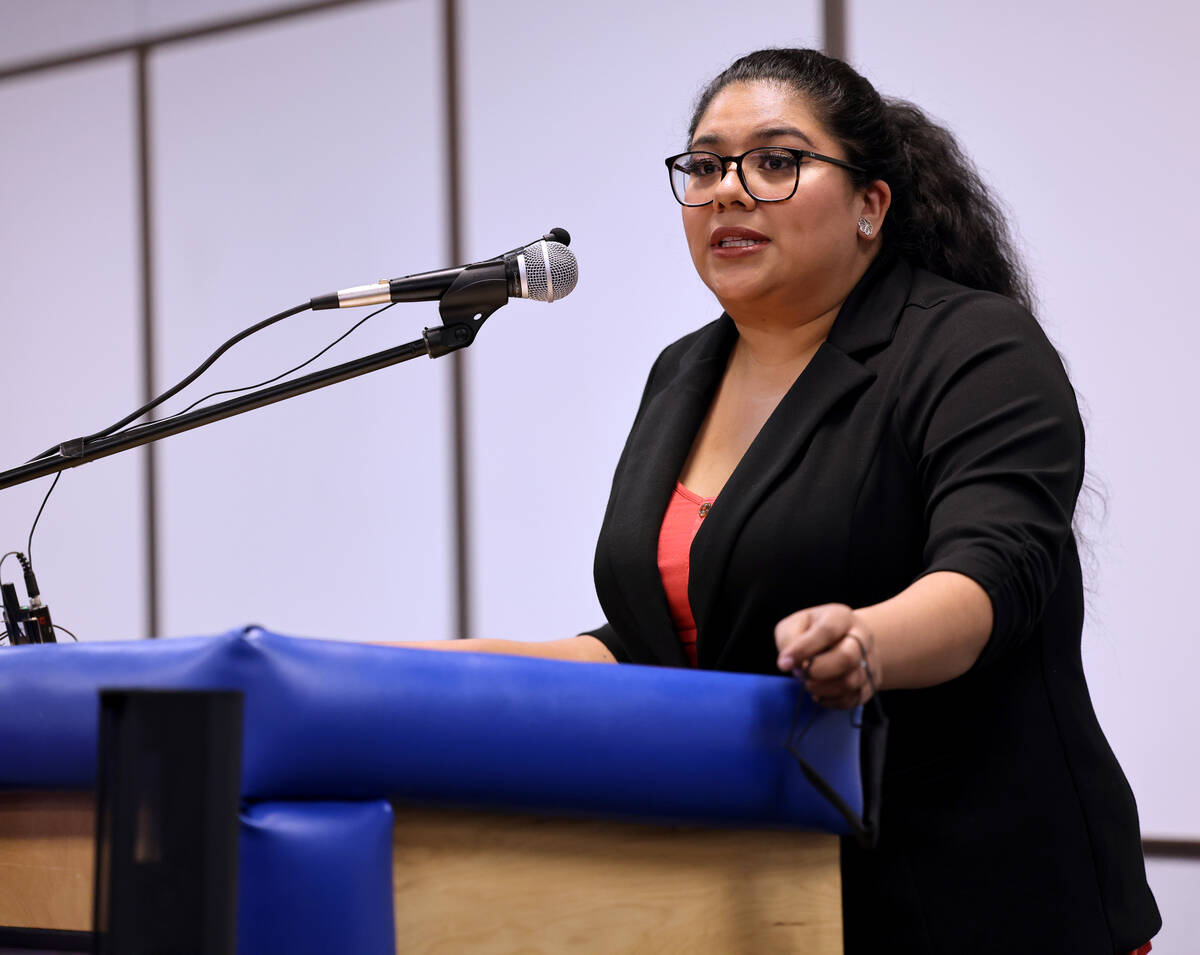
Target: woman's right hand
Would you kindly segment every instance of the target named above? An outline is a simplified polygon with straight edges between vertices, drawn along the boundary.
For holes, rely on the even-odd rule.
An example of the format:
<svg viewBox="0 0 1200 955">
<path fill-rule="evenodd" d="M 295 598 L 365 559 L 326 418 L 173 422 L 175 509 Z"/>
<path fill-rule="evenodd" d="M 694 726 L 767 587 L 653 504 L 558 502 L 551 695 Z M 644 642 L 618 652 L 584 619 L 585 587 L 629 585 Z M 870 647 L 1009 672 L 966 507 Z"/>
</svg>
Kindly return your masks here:
<svg viewBox="0 0 1200 955">
<path fill-rule="evenodd" d="M 802 680 L 813 700 L 829 708 L 849 709 L 868 701 L 881 680 L 881 667 L 873 633 L 859 614 L 845 604 L 826 604 L 793 613 L 779 622 L 775 629 L 779 669 Z M 868 679 L 868 666 L 874 683 Z"/>
</svg>

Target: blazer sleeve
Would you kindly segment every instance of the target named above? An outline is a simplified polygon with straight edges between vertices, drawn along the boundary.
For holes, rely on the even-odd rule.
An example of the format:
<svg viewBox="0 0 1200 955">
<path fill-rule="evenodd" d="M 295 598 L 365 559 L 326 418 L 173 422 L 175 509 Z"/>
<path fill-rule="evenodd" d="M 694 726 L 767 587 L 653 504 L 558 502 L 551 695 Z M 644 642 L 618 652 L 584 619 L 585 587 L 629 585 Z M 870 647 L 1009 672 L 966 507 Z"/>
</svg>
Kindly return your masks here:
<svg viewBox="0 0 1200 955">
<path fill-rule="evenodd" d="M 631 658 L 610 623 L 606 623 L 594 629 L 580 632 L 580 636 L 587 635 L 598 639 L 612 654 L 618 663 L 631 663 Z"/>
<path fill-rule="evenodd" d="M 1075 396 L 1058 355 L 1032 316 L 1010 300 L 977 291 L 941 308 L 916 346 L 898 405 L 897 423 L 914 462 L 925 509 L 926 533 L 923 575 L 950 569 L 976 580 L 989 596 L 993 610 L 993 631 L 975 667 L 984 666 L 1027 638 L 1034 631 L 1058 579 L 1064 551 L 1071 537 L 1074 507 L 1083 479 L 1084 434 Z"/>
</svg>

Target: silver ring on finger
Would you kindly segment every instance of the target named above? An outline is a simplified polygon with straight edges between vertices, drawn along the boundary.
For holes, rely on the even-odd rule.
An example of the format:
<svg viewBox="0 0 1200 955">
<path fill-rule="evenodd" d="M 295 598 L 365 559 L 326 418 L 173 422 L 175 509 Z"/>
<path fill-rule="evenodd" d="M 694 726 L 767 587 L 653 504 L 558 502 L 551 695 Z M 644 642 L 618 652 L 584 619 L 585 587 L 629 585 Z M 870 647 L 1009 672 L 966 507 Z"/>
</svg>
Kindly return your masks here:
<svg viewBox="0 0 1200 955">
<path fill-rule="evenodd" d="M 860 659 L 859 668 L 864 670 L 868 668 L 867 653 L 864 641 L 860 636 L 852 631 L 847 631 L 845 636 L 853 639 L 860 649 Z"/>
</svg>

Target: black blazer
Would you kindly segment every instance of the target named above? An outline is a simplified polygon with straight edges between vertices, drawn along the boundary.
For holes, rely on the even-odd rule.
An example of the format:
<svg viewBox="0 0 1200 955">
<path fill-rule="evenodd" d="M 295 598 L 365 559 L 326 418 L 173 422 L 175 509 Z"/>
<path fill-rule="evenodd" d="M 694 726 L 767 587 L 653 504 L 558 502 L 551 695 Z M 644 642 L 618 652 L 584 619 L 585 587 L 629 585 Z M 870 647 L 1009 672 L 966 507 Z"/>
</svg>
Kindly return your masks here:
<svg viewBox="0 0 1200 955">
<path fill-rule="evenodd" d="M 700 668 L 775 674 L 774 624 L 794 610 L 830 601 L 863 607 L 893 596 L 923 574 L 947 569 L 969 575 L 988 592 L 994 611 L 994 632 L 970 672 L 936 688 L 882 693 L 891 724 L 884 776 L 880 844 L 873 851 L 842 844 L 847 953 L 1124 952 L 1141 945 L 1160 928 L 1159 914 L 1146 883 L 1134 797 L 1094 716 L 1081 665 L 1082 585 L 1071 521 L 1083 474 L 1083 434 L 1075 397 L 1057 354 L 1032 316 L 1007 298 L 964 288 L 893 258 L 877 261 L 847 300 L 825 342 L 763 427 L 715 502 L 692 543 L 689 588 Z M 672 625 L 657 566 L 657 538 L 664 511 L 738 333 L 724 316 L 666 348 L 654 365 L 615 476 L 594 562 L 597 592 L 609 623 L 594 632 L 621 661 L 687 666 Z"/>
</svg>

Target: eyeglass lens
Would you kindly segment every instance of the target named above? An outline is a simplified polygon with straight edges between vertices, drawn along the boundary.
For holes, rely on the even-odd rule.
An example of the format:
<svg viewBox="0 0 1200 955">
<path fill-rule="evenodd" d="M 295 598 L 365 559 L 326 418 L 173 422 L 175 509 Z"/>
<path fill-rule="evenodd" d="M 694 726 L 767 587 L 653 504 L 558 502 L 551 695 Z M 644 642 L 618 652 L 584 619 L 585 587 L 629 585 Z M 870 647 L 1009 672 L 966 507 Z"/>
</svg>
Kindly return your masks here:
<svg viewBox="0 0 1200 955">
<path fill-rule="evenodd" d="M 799 162 L 795 155 L 785 150 L 766 147 L 747 152 L 738 164 L 743 183 L 754 198 L 767 201 L 785 199 L 791 196 L 797 185 Z M 671 179 L 676 198 L 685 205 L 702 205 L 712 200 L 718 186 L 727 172 L 719 155 L 707 152 L 692 152 L 679 157 L 671 166 Z"/>
</svg>

